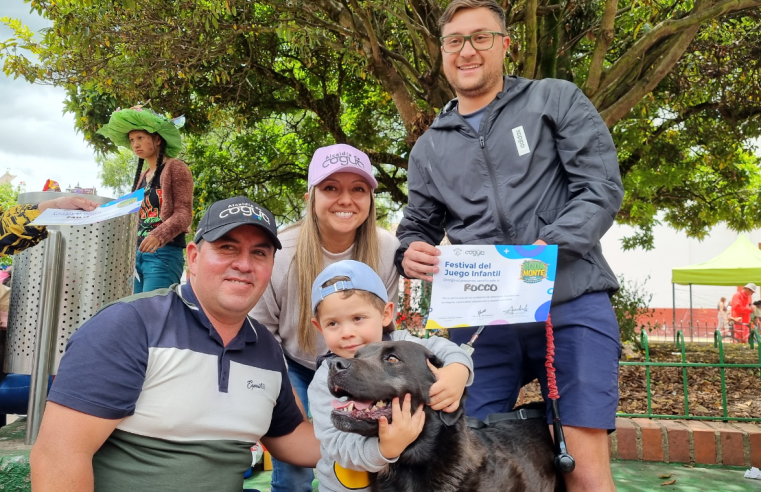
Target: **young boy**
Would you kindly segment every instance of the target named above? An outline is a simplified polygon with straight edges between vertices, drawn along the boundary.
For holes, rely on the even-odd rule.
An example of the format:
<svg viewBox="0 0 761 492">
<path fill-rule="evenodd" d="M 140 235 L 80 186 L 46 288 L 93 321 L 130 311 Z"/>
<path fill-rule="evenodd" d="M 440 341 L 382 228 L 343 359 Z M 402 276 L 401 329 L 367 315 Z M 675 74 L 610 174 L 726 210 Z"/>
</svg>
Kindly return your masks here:
<svg viewBox="0 0 761 492">
<path fill-rule="evenodd" d="M 429 365 L 438 380 L 430 389 L 430 404 L 433 409 L 451 412 L 457 409 L 465 387 L 472 383 L 472 362 L 469 356 L 455 344 L 442 338 L 419 339 L 402 330 L 383 335 L 383 327 L 392 321 L 393 303 L 388 301 L 386 288 L 380 278 L 369 266 L 357 261 L 347 260 L 329 265 L 315 280 L 312 289 L 313 324 L 323 334 L 330 352 L 317 360 L 318 367 L 313 380 L 307 389 L 316 436 L 321 444 L 321 459 L 317 465 L 320 492 L 329 492 L 365 490 L 369 485 L 368 472 L 379 472 L 388 464 L 396 461 L 404 449 L 417 438 L 422 430 L 424 419 L 422 406 L 412 413 L 409 394 L 401 405 L 397 397 L 392 403 L 392 424 L 384 417 L 379 418 L 379 437 L 366 437 L 337 430 L 331 423 L 332 401 L 336 399 L 330 392 L 327 384 L 328 363 L 320 363 L 333 356 L 352 358 L 357 350 L 368 344 L 385 340 L 408 340 L 424 345 L 443 361 L 445 366 L 439 370 Z"/>
</svg>

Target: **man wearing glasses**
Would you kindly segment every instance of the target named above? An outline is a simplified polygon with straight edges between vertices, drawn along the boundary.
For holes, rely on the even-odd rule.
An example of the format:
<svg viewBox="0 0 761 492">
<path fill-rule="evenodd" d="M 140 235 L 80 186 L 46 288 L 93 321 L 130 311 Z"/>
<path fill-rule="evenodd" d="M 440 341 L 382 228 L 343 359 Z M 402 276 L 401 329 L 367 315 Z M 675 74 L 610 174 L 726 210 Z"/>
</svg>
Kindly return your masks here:
<svg viewBox="0 0 761 492">
<path fill-rule="evenodd" d="M 572 82 L 549 79 L 535 81 L 511 76 L 503 77 L 504 60 L 511 40 L 506 34 L 504 11 L 494 0 L 452 0 L 439 21 L 444 72 L 458 98 L 448 103 L 411 152 L 408 171 L 409 201 L 397 233 L 401 243 L 395 261 L 402 275 L 432 281 L 431 274 L 438 271 L 437 246 L 446 233 L 453 244 L 559 244 L 559 261 L 551 311 L 556 347 L 555 361 L 561 412 L 568 448 L 576 461 L 576 469 L 565 477 L 568 491 L 615 491 L 608 461 L 607 432 L 615 429 L 618 388 L 619 329 L 609 298 L 620 286 L 603 256 L 599 240 L 612 224 L 624 197 L 614 144 L 606 126 L 591 103 Z M 483 419 L 490 414 L 512 410 L 522 385 L 538 377 L 546 399 L 546 341 L 543 326 L 534 323 L 502 327 L 488 326 L 474 345 L 475 380 L 466 402 L 466 414 Z M 452 342 L 467 342 L 475 330 L 471 327 L 449 331 Z"/>
</svg>

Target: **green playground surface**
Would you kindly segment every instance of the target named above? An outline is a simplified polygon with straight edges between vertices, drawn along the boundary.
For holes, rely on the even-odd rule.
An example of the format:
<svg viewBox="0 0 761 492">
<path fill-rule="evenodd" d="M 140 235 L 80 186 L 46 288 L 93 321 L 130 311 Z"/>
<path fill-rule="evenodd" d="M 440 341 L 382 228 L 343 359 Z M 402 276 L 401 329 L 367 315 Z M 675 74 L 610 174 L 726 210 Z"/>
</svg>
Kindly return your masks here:
<svg viewBox="0 0 761 492">
<path fill-rule="evenodd" d="M 701 465 L 691 466 L 678 463 L 666 463 L 631 461 L 612 461 L 611 466 L 614 479 L 618 492 L 662 491 L 699 492 L 761 492 L 761 480 L 744 479 L 745 468 Z M 29 476 L 29 447 L 23 444 L 25 430 L 23 421 L 19 421 L 0 429 L 0 490 L 30 491 Z M 261 471 L 261 465 L 258 465 L 259 470 L 255 470 L 254 475 L 243 483 L 245 489 L 256 489 L 262 492 L 270 492 L 271 471 Z M 319 490 L 316 479 L 313 484 L 313 491 Z M 674 480 L 673 484 L 666 484 Z"/>
<path fill-rule="evenodd" d="M 613 461 L 611 465 L 615 484 L 618 492 L 668 491 L 691 492 L 761 492 L 761 480 L 744 479 L 745 468 L 710 466 L 687 466 L 677 463 L 666 464 L 662 463 L 631 461 Z M 244 482 L 244 487 L 250 489 L 256 489 L 262 492 L 269 492 L 271 472 L 259 471 Z M 319 490 L 316 479 L 313 484 L 313 492 Z M 672 481 L 676 480 L 673 484 L 661 485 Z"/>
</svg>

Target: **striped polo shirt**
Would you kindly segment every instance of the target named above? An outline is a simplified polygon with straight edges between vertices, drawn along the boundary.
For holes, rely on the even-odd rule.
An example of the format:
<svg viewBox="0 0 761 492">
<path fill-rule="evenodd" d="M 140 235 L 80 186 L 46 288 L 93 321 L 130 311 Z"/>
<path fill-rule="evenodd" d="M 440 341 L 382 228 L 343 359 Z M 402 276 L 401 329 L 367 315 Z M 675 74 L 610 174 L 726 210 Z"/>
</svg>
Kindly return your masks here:
<svg viewBox="0 0 761 492">
<path fill-rule="evenodd" d="M 269 331 L 250 317 L 245 320 L 237 336 L 225 346 L 199 304 L 189 283 L 129 297 L 107 306 L 80 327 L 71 337 L 47 400 L 104 419 L 121 419 L 116 429 L 93 457 L 96 491 L 172 491 L 211 490 L 241 492 L 244 472 L 251 466 L 250 446 L 262 436 L 275 437 L 290 434 L 302 421 L 302 415 L 294 400 L 281 348 Z"/>
</svg>

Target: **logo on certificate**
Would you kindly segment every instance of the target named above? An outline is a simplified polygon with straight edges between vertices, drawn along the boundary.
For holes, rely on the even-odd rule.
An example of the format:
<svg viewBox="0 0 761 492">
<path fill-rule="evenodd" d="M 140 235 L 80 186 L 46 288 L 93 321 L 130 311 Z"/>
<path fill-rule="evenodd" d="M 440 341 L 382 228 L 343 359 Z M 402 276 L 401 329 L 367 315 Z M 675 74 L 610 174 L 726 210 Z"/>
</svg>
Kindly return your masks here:
<svg viewBox="0 0 761 492">
<path fill-rule="evenodd" d="M 538 260 L 527 260 L 522 263 L 521 267 L 520 280 L 528 284 L 532 284 L 540 282 L 546 278 L 547 278 L 548 264 Z"/>
<path fill-rule="evenodd" d="M 133 197 L 122 201 L 117 204 L 117 208 L 121 208 L 127 206 L 129 206 L 137 202 L 137 198 Z"/>
</svg>

